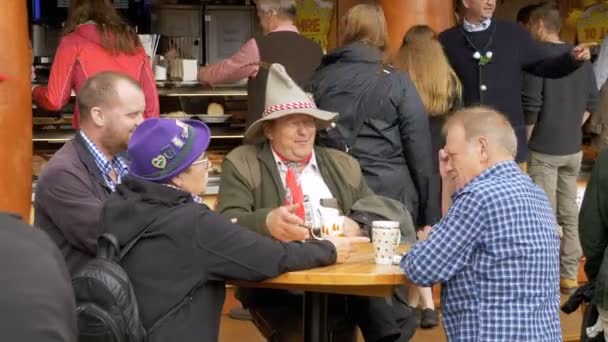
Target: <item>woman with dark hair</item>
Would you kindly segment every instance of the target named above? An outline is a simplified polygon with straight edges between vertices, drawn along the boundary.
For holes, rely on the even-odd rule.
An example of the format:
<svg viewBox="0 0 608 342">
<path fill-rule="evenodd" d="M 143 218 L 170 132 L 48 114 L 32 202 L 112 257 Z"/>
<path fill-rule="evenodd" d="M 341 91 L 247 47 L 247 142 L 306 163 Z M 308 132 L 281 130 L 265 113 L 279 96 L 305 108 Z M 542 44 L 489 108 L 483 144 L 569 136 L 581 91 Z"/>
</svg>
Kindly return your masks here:
<svg viewBox="0 0 608 342">
<path fill-rule="evenodd" d="M 87 78 L 99 72 L 106 71 L 113 71 L 123 73 L 140 82 L 146 98 L 146 109 L 144 113 L 144 118 L 155 117 L 159 115 L 158 95 L 155 80 L 149 59 L 135 32 L 120 16 L 108 0 L 72 0 L 70 4 L 69 15 L 64 32 L 64 36 L 57 48 L 47 86 L 35 86 L 32 95 L 34 103 L 46 110 L 58 111 L 69 101 L 72 89 L 77 93 L 81 86 Z M 73 128 L 79 128 L 79 111 L 75 105 L 73 120 Z"/>
</svg>

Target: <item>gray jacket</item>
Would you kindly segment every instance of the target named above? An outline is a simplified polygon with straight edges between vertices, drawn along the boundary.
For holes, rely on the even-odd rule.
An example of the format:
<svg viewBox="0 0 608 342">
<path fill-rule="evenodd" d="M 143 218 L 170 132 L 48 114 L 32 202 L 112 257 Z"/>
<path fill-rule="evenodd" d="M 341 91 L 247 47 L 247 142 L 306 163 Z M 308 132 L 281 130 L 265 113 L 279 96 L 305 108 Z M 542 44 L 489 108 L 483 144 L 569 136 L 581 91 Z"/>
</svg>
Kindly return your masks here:
<svg viewBox="0 0 608 342">
<path fill-rule="evenodd" d="M 105 201 L 111 193 L 111 189 L 107 186 L 100 171 L 81 136 L 77 135 L 56 152 L 44 169 L 38 180 L 34 205 L 35 209 L 34 225 L 48 233 L 51 238 L 58 246 L 65 258 L 71 275 L 89 259 L 95 256 L 99 229 L 98 224 L 102 208 Z"/>
</svg>

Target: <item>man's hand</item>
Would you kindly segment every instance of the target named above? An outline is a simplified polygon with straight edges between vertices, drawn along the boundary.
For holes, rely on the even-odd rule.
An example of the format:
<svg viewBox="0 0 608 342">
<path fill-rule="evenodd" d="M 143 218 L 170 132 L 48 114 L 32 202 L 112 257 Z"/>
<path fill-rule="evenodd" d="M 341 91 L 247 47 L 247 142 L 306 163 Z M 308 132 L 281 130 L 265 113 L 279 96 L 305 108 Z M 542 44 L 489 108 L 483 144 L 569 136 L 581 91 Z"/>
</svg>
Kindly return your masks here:
<svg viewBox="0 0 608 342">
<path fill-rule="evenodd" d="M 343 228 L 343 232 L 344 236 L 349 237 L 361 236 L 364 234 L 363 233 L 358 223 L 348 217 L 344 216 Z"/>
<path fill-rule="evenodd" d="M 571 50 L 571 54 L 572 58 L 576 61 L 585 61 L 590 59 L 591 57 L 588 44 L 581 44 L 577 46 L 576 46 Z"/>
<path fill-rule="evenodd" d="M 326 237 L 325 240 L 330 241 L 334 246 L 336 250 L 337 258 L 336 263 L 344 263 L 349 261 L 352 255 L 354 255 L 356 251 L 355 245 L 362 243 L 368 243 L 370 242 L 369 238 L 365 237 L 337 237 Z"/>
<path fill-rule="evenodd" d="M 428 235 L 429 235 L 432 229 L 432 227 L 427 225 L 422 229 L 417 232 L 417 236 L 419 241 L 425 241 L 428 239 Z"/>
<path fill-rule="evenodd" d="M 270 211 L 266 218 L 266 226 L 271 235 L 275 238 L 281 241 L 285 241 L 304 240 L 309 238 L 309 230 L 300 226 L 304 224 L 304 222 L 299 216 L 295 215 L 295 211 L 298 206 L 296 203 L 296 205 L 282 206 Z"/>
</svg>

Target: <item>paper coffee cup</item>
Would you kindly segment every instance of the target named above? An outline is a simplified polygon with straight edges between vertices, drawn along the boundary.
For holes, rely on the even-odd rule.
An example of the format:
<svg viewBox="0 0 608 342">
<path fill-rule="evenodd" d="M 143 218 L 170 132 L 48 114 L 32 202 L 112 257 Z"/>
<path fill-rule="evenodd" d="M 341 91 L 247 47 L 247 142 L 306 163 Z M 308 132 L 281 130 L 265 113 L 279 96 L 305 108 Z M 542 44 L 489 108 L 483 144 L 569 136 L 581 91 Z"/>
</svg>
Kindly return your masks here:
<svg viewBox="0 0 608 342">
<path fill-rule="evenodd" d="M 167 79 L 167 68 L 164 67 L 159 65 L 155 65 L 154 68 L 154 75 L 156 80 L 163 81 Z"/>
<path fill-rule="evenodd" d="M 389 265 L 392 264 L 393 258 L 397 251 L 400 241 L 401 235 L 399 227 L 399 222 L 393 221 L 372 221 L 372 239 L 374 250 L 376 264 L 385 264 Z"/>
</svg>

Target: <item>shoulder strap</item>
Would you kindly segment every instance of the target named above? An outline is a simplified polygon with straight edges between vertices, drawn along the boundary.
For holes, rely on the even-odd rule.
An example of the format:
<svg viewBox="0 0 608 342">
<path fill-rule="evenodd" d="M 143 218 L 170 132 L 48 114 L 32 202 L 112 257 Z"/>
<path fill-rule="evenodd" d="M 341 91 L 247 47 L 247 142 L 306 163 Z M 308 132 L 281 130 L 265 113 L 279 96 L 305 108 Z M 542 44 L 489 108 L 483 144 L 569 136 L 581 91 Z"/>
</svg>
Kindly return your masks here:
<svg viewBox="0 0 608 342">
<path fill-rule="evenodd" d="M 147 231 L 150 226 L 156 221 L 156 217 L 155 219 L 151 221 L 148 225 L 139 232 L 136 237 L 129 241 L 120 251 L 118 260 L 122 260 L 134 246 L 141 238 Z"/>
<path fill-rule="evenodd" d="M 359 112 L 357 116 L 357 120 L 350 135 L 346 141 L 346 152 L 348 153 L 353 146 L 359 134 L 359 133 L 368 117 L 372 116 L 371 114 L 379 110 L 383 106 L 379 106 L 375 108 L 368 108 L 364 105 L 362 109 Z M 366 97 L 372 99 L 377 98 L 382 99 L 387 95 L 382 93 L 383 88 L 379 86 L 384 82 L 388 82 L 387 77 L 393 72 L 388 70 L 383 64 L 379 64 L 380 68 L 378 77 L 374 80 L 374 84 L 370 87 L 370 91 Z M 365 101 L 364 103 L 370 103 L 369 101 Z"/>
<path fill-rule="evenodd" d="M 120 250 L 119 259 L 120 260 L 122 260 L 126 255 L 134 246 L 146 232 L 149 226 L 145 227 L 147 228 L 142 229 L 142 231 L 134 238 L 123 248 Z"/>
</svg>

